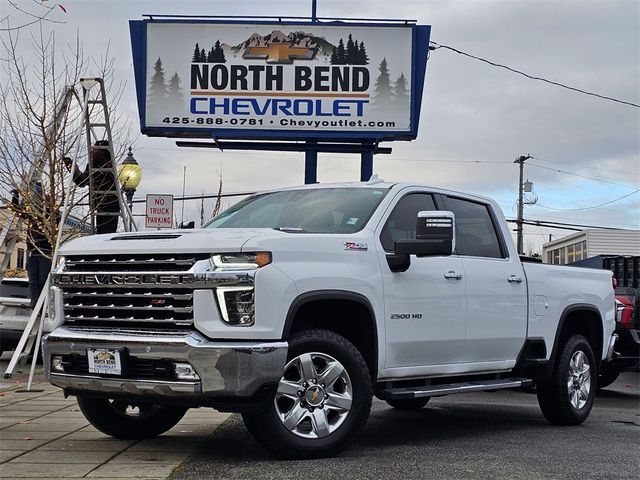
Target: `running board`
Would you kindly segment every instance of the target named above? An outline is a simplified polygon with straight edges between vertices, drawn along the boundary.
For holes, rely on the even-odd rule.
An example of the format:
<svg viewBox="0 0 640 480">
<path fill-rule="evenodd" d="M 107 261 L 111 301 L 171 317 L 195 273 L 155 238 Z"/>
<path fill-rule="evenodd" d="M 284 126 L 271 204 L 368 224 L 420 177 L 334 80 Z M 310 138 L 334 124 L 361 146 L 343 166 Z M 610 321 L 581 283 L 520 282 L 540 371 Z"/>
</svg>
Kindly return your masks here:
<svg viewBox="0 0 640 480">
<path fill-rule="evenodd" d="M 386 389 L 382 392 L 384 399 L 396 399 L 396 400 L 426 397 L 431 397 L 480 391 L 489 391 L 501 389 L 525 387 L 531 386 L 534 382 L 530 379 L 524 378 L 506 378 L 508 379 L 487 380 L 424 386 Z"/>
</svg>

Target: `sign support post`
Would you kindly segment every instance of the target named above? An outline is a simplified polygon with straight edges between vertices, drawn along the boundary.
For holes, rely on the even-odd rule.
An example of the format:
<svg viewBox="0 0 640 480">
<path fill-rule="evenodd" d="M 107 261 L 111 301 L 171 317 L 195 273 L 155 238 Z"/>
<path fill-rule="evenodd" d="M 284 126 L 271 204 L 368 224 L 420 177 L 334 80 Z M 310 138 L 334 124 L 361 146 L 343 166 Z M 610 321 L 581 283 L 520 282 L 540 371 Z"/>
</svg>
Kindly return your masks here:
<svg viewBox="0 0 640 480">
<path fill-rule="evenodd" d="M 361 152 L 361 171 L 360 180 L 364 182 L 368 181 L 372 177 L 373 173 L 373 156 L 374 152 L 372 144 L 371 147 Z"/>
<path fill-rule="evenodd" d="M 305 151 L 305 184 L 312 184 L 317 183 L 317 164 L 318 150 L 314 148 L 318 143 L 314 141 L 308 141 L 306 142 L 311 148 Z"/>
</svg>

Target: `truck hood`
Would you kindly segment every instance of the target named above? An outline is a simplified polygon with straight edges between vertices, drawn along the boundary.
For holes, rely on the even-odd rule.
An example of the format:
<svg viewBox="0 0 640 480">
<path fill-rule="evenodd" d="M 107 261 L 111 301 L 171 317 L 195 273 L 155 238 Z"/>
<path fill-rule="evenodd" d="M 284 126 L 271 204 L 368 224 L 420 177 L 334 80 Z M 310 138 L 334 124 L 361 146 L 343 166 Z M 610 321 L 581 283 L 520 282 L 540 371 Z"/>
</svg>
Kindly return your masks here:
<svg viewBox="0 0 640 480">
<path fill-rule="evenodd" d="M 126 253 L 130 254 L 141 253 L 205 253 L 241 251 L 243 245 L 252 238 L 280 237 L 287 234 L 269 229 L 243 229 L 204 229 L 182 230 L 152 231 L 95 235 L 79 238 L 67 243 L 60 248 L 60 255 L 92 255 Z"/>
</svg>

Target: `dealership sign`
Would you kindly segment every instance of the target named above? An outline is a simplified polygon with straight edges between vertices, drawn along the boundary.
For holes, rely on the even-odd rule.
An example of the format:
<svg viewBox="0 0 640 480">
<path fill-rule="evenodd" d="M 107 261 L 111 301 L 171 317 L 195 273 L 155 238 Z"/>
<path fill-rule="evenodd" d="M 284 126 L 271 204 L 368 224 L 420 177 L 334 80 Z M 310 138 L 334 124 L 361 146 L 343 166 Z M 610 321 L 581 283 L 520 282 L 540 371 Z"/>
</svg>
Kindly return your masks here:
<svg viewBox="0 0 640 480">
<path fill-rule="evenodd" d="M 143 20 L 130 22 L 135 74 L 142 133 L 158 136 L 294 139 L 314 138 L 371 139 L 412 139 L 416 137 L 425 73 L 430 27 L 411 24 L 291 23 L 227 23 L 186 20 Z"/>
</svg>

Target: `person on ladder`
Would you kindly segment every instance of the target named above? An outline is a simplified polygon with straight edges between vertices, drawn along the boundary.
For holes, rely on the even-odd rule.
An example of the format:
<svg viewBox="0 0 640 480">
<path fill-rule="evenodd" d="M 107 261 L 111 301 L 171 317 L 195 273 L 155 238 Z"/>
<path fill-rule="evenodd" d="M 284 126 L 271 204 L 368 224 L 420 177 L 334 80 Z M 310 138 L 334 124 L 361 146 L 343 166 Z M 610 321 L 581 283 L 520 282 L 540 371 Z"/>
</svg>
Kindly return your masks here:
<svg viewBox="0 0 640 480">
<path fill-rule="evenodd" d="M 24 219 L 26 224 L 27 264 L 28 285 L 30 293 L 30 307 L 34 308 L 46 283 L 52 265 L 51 260 L 53 248 L 50 238 L 51 231 L 48 236 L 46 230 L 53 228 L 54 235 L 59 219 L 59 213 L 54 218 L 50 214 L 49 198 L 42 195 L 42 186 L 41 182 L 35 182 L 33 200 L 29 201 L 33 205 L 25 205 L 20 200 L 20 192 L 16 189 L 12 190 L 12 208 L 16 214 Z"/>
<path fill-rule="evenodd" d="M 91 157 L 83 173 L 77 166 L 72 176 L 75 183 L 81 187 L 89 186 L 91 181 L 90 175 L 93 175 L 93 188 L 96 192 L 90 200 L 90 207 L 95 214 L 95 233 L 99 234 L 116 233 L 120 211 L 120 205 L 117 194 L 111 156 L 108 140 L 98 140 L 91 149 Z M 71 171 L 72 160 L 66 156 L 63 160 L 67 169 Z M 99 169 L 92 173 L 90 169 Z"/>
</svg>

